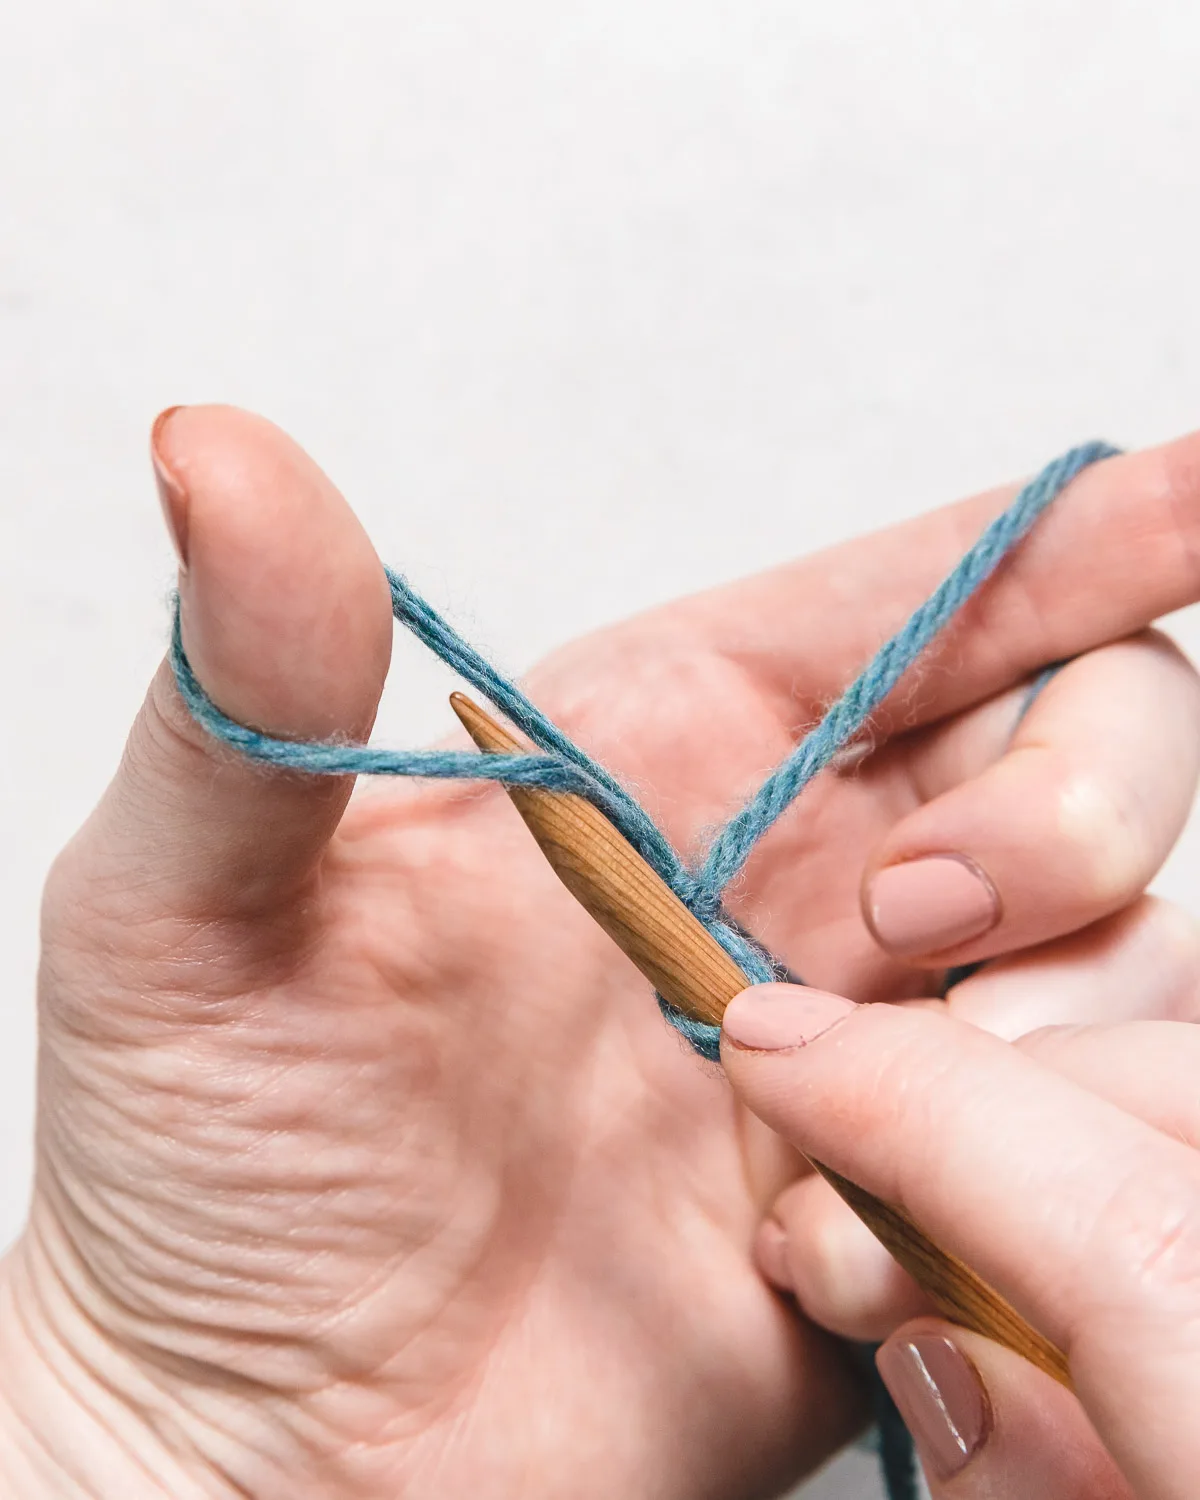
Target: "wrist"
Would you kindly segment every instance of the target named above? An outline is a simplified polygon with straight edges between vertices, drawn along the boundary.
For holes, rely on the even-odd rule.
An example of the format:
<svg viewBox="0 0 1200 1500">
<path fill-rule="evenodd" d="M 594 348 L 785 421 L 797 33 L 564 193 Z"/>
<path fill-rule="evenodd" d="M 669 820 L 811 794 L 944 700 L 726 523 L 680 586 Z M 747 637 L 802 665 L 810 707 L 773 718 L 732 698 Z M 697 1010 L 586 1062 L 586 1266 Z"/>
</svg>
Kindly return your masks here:
<svg viewBox="0 0 1200 1500">
<path fill-rule="evenodd" d="M 235 1488 L 188 1440 L 183 1415 L 160 1385 L 125 1351 L 115 1346 L 53 1279 L 41 1273 L 37 1245 L 29 1231 L 0 1263 L 0 1500 L 197 1500 L 227 1500 L 246 1491 Z"/>
</svg>

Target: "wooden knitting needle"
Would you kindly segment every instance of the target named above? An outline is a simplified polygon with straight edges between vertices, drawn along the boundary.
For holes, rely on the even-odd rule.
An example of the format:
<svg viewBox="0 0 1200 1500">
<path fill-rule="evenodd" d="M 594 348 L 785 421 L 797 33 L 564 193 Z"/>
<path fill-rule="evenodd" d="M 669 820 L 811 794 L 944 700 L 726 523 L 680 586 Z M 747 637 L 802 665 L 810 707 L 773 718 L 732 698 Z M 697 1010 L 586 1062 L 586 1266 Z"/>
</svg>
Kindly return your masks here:
<svg viewBox="0 0 1200 1500">
<path fill-rule="evenodd" d="M 554 870 L 573 895 L 667 1000 L 694 1019 L 719 1026 L 728 1001 L 747 987 L 747 977 L 680 900 L 595 806 L 578 795 L 512 786 L 506 790 Z M 961 1260 L 938 1247 L 909 1217 L 810 1157 L 811 1163 L 950 1320 L 1008 1347 L 1069 1388 L 1070 1378 L 1066 1357 Z M 508 753 L 528 748 L 462 693 L 454 693 L 450 705 L 481 751 Z"/>
</svg>

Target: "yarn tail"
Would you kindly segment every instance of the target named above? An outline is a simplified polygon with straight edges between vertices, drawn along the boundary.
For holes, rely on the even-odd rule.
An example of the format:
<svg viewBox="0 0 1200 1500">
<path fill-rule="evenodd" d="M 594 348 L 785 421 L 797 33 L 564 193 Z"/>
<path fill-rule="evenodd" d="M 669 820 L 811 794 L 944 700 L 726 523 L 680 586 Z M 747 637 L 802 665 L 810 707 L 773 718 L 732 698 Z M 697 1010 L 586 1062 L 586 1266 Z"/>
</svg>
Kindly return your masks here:
<svg viewBox="0 0 1200 1500">
<path fill-rule="evenodd" d="M 878 1344 L 851 1344 L 846 1346 L 866 1383 L 874 1428 L 862 1445 L 872 1447 L 877 1454 L 887 1500 L 921 1500 L 922 1492 L 913 1440 L 874 1362 Z"/>
<path fill-rule="evenodd" d="M 919 1500 L 918 1468 L 913 1440 L 877 1370 L 873 1368 L 870 1378 L 870 1394 L 877 1431 L 879 1461 L 888 1500 Z"/>
</svg>

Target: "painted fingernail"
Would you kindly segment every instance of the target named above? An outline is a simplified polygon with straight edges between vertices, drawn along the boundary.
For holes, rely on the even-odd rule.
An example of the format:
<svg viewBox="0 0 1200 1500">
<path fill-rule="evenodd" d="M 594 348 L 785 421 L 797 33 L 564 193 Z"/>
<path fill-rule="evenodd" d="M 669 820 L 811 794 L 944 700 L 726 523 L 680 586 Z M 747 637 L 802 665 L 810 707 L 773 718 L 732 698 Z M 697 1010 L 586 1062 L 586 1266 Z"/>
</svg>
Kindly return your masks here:
<svg viewBox="0 0 1200 1500">
<path fill-rule="evenodd" d="M 917 1446 L 923 1463 L 933 1479 L 943 1483 L 961 1471 L 985 1443 L 991 1428 L 991 1411 L 984 1388 L 973 1365 L 948 1338 L 935 1334 L 915 1334 L 911 1337 L 885 1343 L 875 1356 L 879 1371 Z"/>
<path fill-rule="evenodd" d="M 876 873 L 869 885 L 865 903 L 868 922 L 879 943 L 892 954 L 903 957 L 939 953 L 982 935 L 995 926 L 1001 915 L 999 897 L 987 875 L 972 861 L 960 855 L 934 856 L 890 866 Z"/>
<path fill-rule="evenodd" d="M 795 1048 L 808 1044 L 843 1020 L 857 1008 L 854 1003 L 834 994 L 798 986 L 768 984 L 747 989 L 731 1001 L 724 1014 L 723 1033 L 730 1042 L 743 1049 L 768 1051 Z"/>
<path fill-rule="evenodd" d="M 151 457 L 160 500 L 168 529 L 181 569 L 187 567 L 188 517 L 187 494 L 184 487 L 165 459 L 162 450 L 162 441 L 165 430 L 174 414 L 183 408 L 175 406 L 162 411 L 153 424 L 151 435 Z"/>
</svg>

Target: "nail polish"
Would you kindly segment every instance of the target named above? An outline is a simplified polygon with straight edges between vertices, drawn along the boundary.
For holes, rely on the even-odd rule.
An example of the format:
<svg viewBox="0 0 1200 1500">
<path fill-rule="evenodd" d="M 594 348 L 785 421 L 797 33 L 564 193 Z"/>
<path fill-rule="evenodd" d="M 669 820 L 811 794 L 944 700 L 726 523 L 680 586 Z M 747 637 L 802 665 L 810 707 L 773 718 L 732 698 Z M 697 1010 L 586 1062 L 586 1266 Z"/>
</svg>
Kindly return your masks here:
<svg viewBox="0 0 1200 1500">
<path fill-rule="evenodd" d="M 734 1045 L 747 1050 L 765 1051 L 784 1050 L 807 1045 L 854 1012 L 858 1006 L 841 996 L 800 986 L 763 984 L 749 989 L 736 996 L 726 1009 L 723 1020 L 723 1035 Z"/>
<path fill-rule="evenodd" d="M 188 511 L 186 490 L 163 456 L 161 439 L 173 415 L 182 407 L 174 405 L 161 412 L 153 424 L 150 443 L 152 463 L 162 510 L 181 570 L 187 567 Z"/>
<path fill-rule="evenodd" d="M 959 855 L 938 855 L 887 867 L 877 872 L 870 883 L 864 905 L 869 926 L 882 947 L 901 958 L 936 954 L 983 935 L 996 925 L 1001 915 L 1000 900 L 989 878 L 975 862 Z"/>
<path fill-rule="evenodd" d="M 946 1482 L 964 1469 L 986 1441 L 991 1429 L 991 1409 L 976 1369 L 949 1338 L 939 1334 L 921 1333 L 882 1345 L 875 1358 L 882 1377 L 914 1439 L 924 1465 L 935 1481 Z"/>
</svg>

